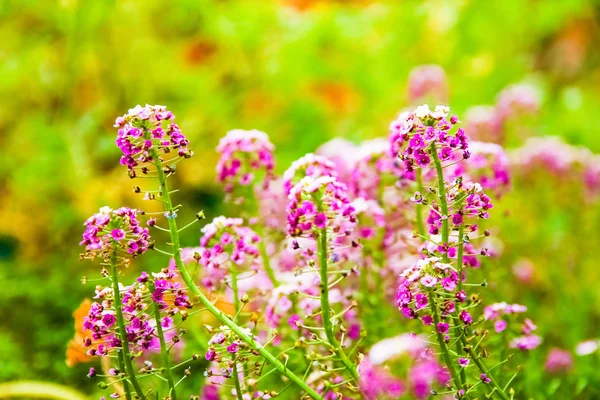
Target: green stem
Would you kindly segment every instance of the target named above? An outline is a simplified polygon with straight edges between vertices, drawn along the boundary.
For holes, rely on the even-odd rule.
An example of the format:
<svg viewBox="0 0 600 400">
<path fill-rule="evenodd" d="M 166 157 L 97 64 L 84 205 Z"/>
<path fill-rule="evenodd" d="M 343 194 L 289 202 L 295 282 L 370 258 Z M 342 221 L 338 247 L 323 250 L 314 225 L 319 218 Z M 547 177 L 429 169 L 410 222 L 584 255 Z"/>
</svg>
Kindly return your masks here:
<svg viewBox="0 0 600 400">
<path fill-rule="evenodd" d="M 237 271 L 234 266 L 231 270 L 231 285 L 234 297 L 234 308 L 235 314 L 233 318 L 233 323 L 237 322 L 237 318 L 240 312 L 240 305 L 237 274 Z M 235 354 L 232 359 L 233 363 L 232 378 L 234 382 L 236 390 L 236 395 L 239 400 L 243 400 L 243 394 L 239 380 L 239 376 L 236 358 Z"/>
<path fill-rule="evenodd" d="M 334 351 L 354 379 L 358 380 L 359 376 L 356 368 L 347 357 L 341 348 L 334 334 L 331 320 L 329 299 L 328 276 L 328 263 L 327 240 L 327 233 L 326 228 L 322 228 L 319 234 L 318 247 L 318 251 L 320 267 L 321 289 L 320 294 L 322 318 L 325 331 L 329 344 L 332 346 Z"/>
<path fill-rule="evenodd" d="M 234 306 L 235 314 L 233 318 L 233 323 L 237 322 L 237 318 L 240 311 L 240 303 L 238 285 L 237 272 L 234 266 L 230 271 L 231 271 L 231 287 L 233 292 L 234 298 Z"/>
<path fill-rule="evenodd" d="M 114 305 L 117 315 L 117 322 L 125 366 L 128 377 L 138 397 L 143 400 L 146 398 L 136 378 L 135 373 L 133 368 L 129 351 L 129 343 L 127 337 L 126 328 L 122 310 L 122 302 L 120 292 L 118 279 L 117 258 L 116 247 L 111 257 L 112 277 L 112 283 L 114 295 Z"/>
<path fill-rule="evenodd" d="M 460 224 L 458 234 L 457 265 L 458 281 L 457 288 L 459 293 L 462 289 L 462 281 L 463 259 L 463 249 L 462 237 L 464 233 L 464 224 Z M 461 334 L 459 318 L 455 318 L 455 333 L 458 338 Z M 461 367 L 460 371 L 460 375 L 461 381 L 463 385 L 467 383 L 466 373 L 465 369 Z M 459 357 L 463 353 L 463 349 L 461 345 L 459 340 L 456 344 L 456 350 Z"/>
<path fill-rule="evenodd" d="M 269 256 L 267 252 L 265 239 L 266 239 L 265 233 L 259 222 L 253 228 L 260 238 L 260 240 L 258 243 L 258 248 L 263 262 L 263 266 L 268 276 L 274 287 L 280 286 L 278 282 L 273 269 L 271 265 Z M 251 190 L 252 193 L 248 196 L 251 211 L 250 214 L 254 214 L 260 220 L 260 212 L 259 199 L 257 198 L 255 190 Z"/>
<path fill-rule="evenodd" d="M 164 209 L 169 217 L 167 219 L 170 232 L 173 253 L 176 265 L 183 280 L 191 292 L 194 293 L 206 308 L 222 323 L 228 327 L 243 341 L 256 351 L 279 371 L 283 375 L 303 390 L 314 399 L 319 400 L 323 400 L 322 396 L 320 395 L 305 382 L 290 370 L 280 361 L 252 337 L 230 319 L 210 301 L 194 283 L 182 260 L 179 233 L 176 221 L 172 214 L 174 210 L 168 189 L 165 174 L 162 168 L 162 164 L 155 149 L 151 149 L 151 153 L 156 165 L 159 183 L 161 188 Z"/>
<path fill-rule="evenodd" d="M 449 243 L 449 220 L 447 200 L 442 166 L 434 143 L 432 143 L 430 147 L 430 151 L 435 164 L 438 183 L 438 197 L 441 208 L 442 220 L 442 245 L 447 246 Z M 463 387 L 464 383 L 466 383 L 466 371 L 461 367 L 459 374 L 459 378 L 456 382 L 457 387 Z M 459 275 L 458 280 L 459 292 L 462 285 L 462 266 L 460 265 L 462 262 L 462 245 L 460 245 L 459 251 L 461 254 L 459 265 Z M 462 334 L 460 328 L 460 323 L 459 319 L 455 317 L 454 319 L 455 323 L 454 331 L 457 338 Z M 459 340 L 456 344 L 457 358 L 463 352 Z M 447 263 L 449 262 L 448 251 L 443 254 L 443 261 Z M 464 229 L 462 223 L 460 229 Z"/>
<path fill-rule="evenodd" d="M 449 233 L 448 208 L 445 190 L 445 186 L 443 172 L 441 162 L 437 153 L 437 150 L 433 142 L 430 147 L 430 152 L 432 156 L 436 168 L 438 183 L 438 196 L 441 208 L 442 222 L 442 245 L 448 245 L 449 237 Z M 446 264 L 448 261 L 448 255 L 446 251 L 443 255 L 443 260 Z"/>
<path fill-rule="evenodd" d="M 442 356 L 457 389 L 460 389 L 462 386 L 451 359 L 447 345 L 441 333 L 439 332 L 437 327 L 440 320 L 439 318 L 435 296 L 435 292 L 431 288 L 429 291 L 429 301 L 431 310 L 433 315 L 434 323 L 434 329 L 436 334 L 437 340 L 442 352 Z"/>
<path fill-rule="evenodd" d="M 125 372 L 126 369 L 123 356 L 123 352 L 122 351 L 118 351 L 118 363 L 120 372 Z M 126 379 L 124 380 L 123 381 L 123 387 L 126 399 L 127 400 L 132 400 L 132 397 L 130 391 L 129 384 Z"/>
<path fill-rule="evenodd" d="M 264 234 L 263 235 L 262 229 L 257 229 L 260 236 L 261 236 L 261 240 L 258 243 L 258 248 L 263 262 L 263 266 L 269 278 L 273 285 L 273 287 L 278 287 L 279 283 L 276 278 L 274 271 L 271 265 L 269 256 L 267 252 Z"/>
<path fill-rule="evenodd" d="M 425 229 L 423 219 L 423 210 L 422 212 L 423 204 L 416 204 L 416 217 L 417 227 L 418 231 L 421 236 L 425 236 Z M 422 170 L 423 169 L 419 168 L 415 170 L 417 189 L 421 196 L 423 196 Z"/>
<path fill-rule="evenodd" d="M 496 389 L 496 393 L 498 393 L 499 397 L 504 400 L 511 400 L 509 396 L 505 392 L 498 384 L 494 378 L 490 375 L 488 371 L 479 358 L 475 353 L 470 345 L 467 344 L 466 341 L 462 341 L 465 343 L 465 351 L 467 351 L 480 371 L 484 374 L 490 379 L 492 386 Z"/>
<path fill-rule="evenodd" d="M 238 400 L 243 400 L 243 395 L 241 387 L 239 380 L 239 375 L 237 365 L 236 357 L 234 356 L 232 360 L 233 364 L 232 373 L 236 391 L 236 396 Z"/>
<path fill-rule="evenodd" d="M 464 245 L 463 241 L 464 231 L 464 224 L 460 224 L 458 232 L 457 257 L 457 268 L 458 280 L 457 289 L 459 292 L 462 290 L 463 278 L 463 263 Z"/>
<path fill-rule="evenodd" d="M 164 336 L 164 332 L 161 323 L 160 311 L 158 303 L 153 301 L 154 313 L 159 341 L 160 341 L 161 353 L 163 357 L 164 366 L 166 370 L 166 376 L 170 391 L 169 395 L 172 400 L 177 400 L 177 396 L 170 361 L 167 347 Z"/>
</svg>

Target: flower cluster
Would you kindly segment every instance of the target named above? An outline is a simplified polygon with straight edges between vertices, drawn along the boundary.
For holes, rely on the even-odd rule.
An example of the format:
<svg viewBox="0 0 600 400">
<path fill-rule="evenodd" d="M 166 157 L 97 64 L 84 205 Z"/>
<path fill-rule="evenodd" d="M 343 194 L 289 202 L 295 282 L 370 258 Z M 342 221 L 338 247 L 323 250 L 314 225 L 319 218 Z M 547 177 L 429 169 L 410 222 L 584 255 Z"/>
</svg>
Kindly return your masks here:
<svg viewBox="0 0 600 400">
<path fill-rule="evenodd" d="M 494 106 L 475 106 L 468 109 L 465 114 L 465 128 L 468 133 L 469 131 L 469 137 L 476 140 L 485 142 L 498 143 L 502 140 L 502 122 L 499 117 Z"/>
<path fill-rule="evenodd" d="M 402 396 L 406 390 L 403 382 L 389 373 L 384 369 L 373 364 L 368 358 L 364 358 L 358 366 L 358 371 L 360 376 L 359 385 L 361 391 L 367 400 L 375 400 L 386 397 L 393 398 L 398 398 Z"/>
<path fill-rule="evenodd" d="M 252 384 L 253 369 L 244 372 L 244 363 L 256 361 L 258 353 L 252 349 L 228 327 L 222 326 L 215 328 L 207 326 L 207 330 L 214 335 L 208 340 L 208 349 L 205 354 L 205 359 L 211 363 L 205 374 L 214 385 L 224 385 L 228 379 L 239 381 L 245 381 L 246 384 Z M 260 339 L 254 335 L 251 330 L 246 328 L 244 333 L 255 340 Z M 261 396 L 256 398 L 270 398 Z"/>
<path fill-rule="evenodd" d="M 224 183 L 226 193 L 232 192 L 236 185 L 247 186 L 252 185 L 256 178 L 255 175 L 260 172 L 264 174 L 263 187 L 267 185 L 273 174 L 274 162 L 272 153 L 274 148 L 268 137 L 264 132 L 256 130 L 245 130 L 237 129 L 228 132 L 220 141 L 217 150 L 221 155 L 217 164 L 217 177 L 218 181 Z"/>
<path fill-rule="evenodd" d="M 356 223 L 354 210 L 347 195 L 347 187 L 332 176 L 324 176 L 316 178 L 307 175 L 295 186 L 291 189 L 287 208 L 288 218 L 288 233 L 292 236 L 303 236 L 314 237 L 313 229 L 330 229 L 334 232 L 345 233 L 340 231 L 343 222 Z"/>
<path fill-rule="evenodd" d="M 404 162 L 406 171 L 411 173 L 415 166 L 422 168 L 430 166 L 434 153 L 439 160 L 446 161 L 452 159 L 454 152 L 460 152 L 465 159 L 469 157 L 467 138 L 463 129 L 459 127 L 455 134 L 451 133 L 452 128 L 458 123 L 458 117 L 454 116 L 448 117 L 450 108 L 443 106 L 437 106 L 432 112 L 427 104 L 419 107 L 413 112 L 400 114 L 398 118 L 390 124 L 390 139 L 392 143 L 392 149 L 400 158 Z"/>
<path fill-rule="evenodd" d="M 442 263 L 440 258 L 430 257 L 418 261 L 401 273 L 402 280 L 399 286 L 396 301 L 404 316 L 415 319 L 419 317 L 425 325 L 431 325 L 435 320 L 428 311 L 423 316 L 421 311 L 429 307 L 429 293 L 435 290 L 451 293 L 457 286 L 459 278 L 457 273 L 450 264 Z M 444 319 L 456 312 L 456 301 L 463 303 L 466 299 L 464 291 L 455 294 L 453 299 L 448 300 L 441 307 L 443 311 L 440 318 Z M 463 310 L 458 317 L 466 325 L 470 325 L 473 319 L 468 312 Z M 439 322 L 436 327 L 438 333 L 447 334 L 449 330 L 449 324 L 445 322 Z"/>
<path fill-rule="evenodd" d="M 175 151 L 178 157 L 190 158 L 193 154 L 188 147 L 189 142 L 174 122 L 175 116 L 163 106 L 155 105 L 156 106 L 147 105 L 143 107 L 138 105 L 123 116 L 116 119 L 114 127 L 119 128 L 116 143 L 123 154 L 120 161 L 121 165 L 127 166 L 131 177 L 136 177 L 136 168 L 140 168 L 143 174 L 149 173 L 149 167 L 156 162 L 155 157 Z"/>
<path fill-rule="evenodd" d="M 320 178 L 318 177 L 328 176 L 337 177 L 336 165 L 331 161 L 324 157 L 313 154 L 308 154 L 293 162 L 291 166 L 284 172 L 283 181 L 284 190 L 289 194 L 293 187 L 298 184 L 301 179 L 305 177 Z"/>
<path fill-rule="evenodd" d="M 448 177 L 456 178 L 461 177 L 465 180 L 477 182 L 485 189 L 500 195 L 504 193 L 509 189 L 510 179 L 509 161 L 508 156 L 501 146 L 493 143 L 470 141 L 469 146 L 470 158 L 461 163 L 459 162 L 449 167 Z"/>
<path fill-rule="evenodd" d="M 588 148 L 567 144 L 559 137 L 531 137 L 519 148 L 514 150 L 510 155 L 510 162 L 515 174 L 526 177 L 535 176 L 538 172 L 549 173 L 556 179 L 562 182 L 576 182 L 585 184 L 587 197 L 592 199 L 597 198 L 600 193 L 600 155 L 592 153 Z"/>
<path fill-rule="evenodd" d="M 539 346 L 542 338 L 532 333 L 538 328 L 530 319 L 526 319 L 520 324 L 514 323 L 514 317 L 527 311 L 527 307 L 519 304 L 509 304 L 503 302 L 492 304 L 484 308 L 484 320 L 493 322 L 495 332 L 500 333 L 504 332 L 509 333 L 510 332 L 520 336 L 513 338 L 510 343 L 510 347 L 522 350 L 532 350 Z"/>
<path fill-rule="evenodd" d="M 367 199 L 381 199 L 386 186 L 395 186 L 398 179 L 404 177 L 404 172 L 402 167 L 396 158 L 391 155 L 388 142 L 384 139 L 376 139 L 364 142 L 362 142 L 358 150 L 358 156 L 351 174 L 352 179 L 350 185 L 355 196 Z"/>
<path fill-rule="evenodd" d="M 144 272 L 131 286 L 120 286 L 120 295 L 122 304 L 115 304 L 115 298 L 113 289 L 109 287 L 97 287 L 95 297 L 98 301 L 93 303 L 83 323 L 84 331 L 91 331 L 91 338 L 86 338 L 84 346 L 88 348 L 88 355 L 107 356 L 111 350 L 122 348 L 122 340 L 118 328 L 116 306 L 121 308 L 126 329 L 127 340 L 132 354 L 149 351 L 157 351 L 160 347 L 159 340 L 156 333 L 156 321 L 152 314 L 151 302 L 157 302 L 164 316 L 160 320 L 161 325 L 165 330 L 173 328 L 173 317 L 178 314 L 185 318 L 188 309 L 192 308 L 185 290 L 180 287 L 177 274 L 171 271 L 163 270 L 162 272 L 149 275 Z"/>
<path fill-rule="evenodd" d="M 100 257 L 106 260 L 110 259 L 115 253 L 120 255 L 125 254 L 135 257 L 146 252 L 150 244 L 150 237 L 147 228 L 142 228 L 136 216 L 142 211 L 125 207 L 114 210 L 108 207 L 102 207 L 99 212 L 88 218 L 84 225 L 86 226 L 80 245 L 85 246 L 85 252 L 81 254 L 83 258 L 91 258 Z"/>
<path fill-rule="evenodd" d="M 412 69 L 409 75 L 408 82 L 408 98 L 410 102 L 414 104 L 429 98 L 442 103 L 446 102 L 448 94 L 447 79 L 445 71 L 439 65 L 422 65 Z"/>
<path fill-rule="evenodd" d="M 454 226 L 466 224 L 473 219 L 485 219 L 489 218 L 488 210 L 493 207 L 491 200 L 483 191 L 482 187 L 477 183 L 468 182 L 464 183 L 458 178 L 451 187 L 447 191 L 447 202 L 457 206 L 449 207 L 449 216 L 443 216 L 438 205 L 434 203 L 431 207 L 427 222 L 430 234 L 435 235 L 439 234 L 442 227 L 442 221 L 447 217 Z M 479 227 L 475 224 L 468 225 L 470 231 L 476 231 Z"/>
<path fill-rule="evenodd" d="M 529 115 L 537 113 L 540 107 L 540 100 L 539 95 L 535 89 L 531 86 L 526 84 L 517 84 L 506 87 L 498 96 L 496 107 L 498 117 L 502 120 L 509 118 L 514 118 L 523 115 Z"/>
<path fill-rule="evenodd" d="M 221 216 L 213 219 L 213 221 L 202 228 L 202 236 L 200 240 L 200 245 L 202 249 L 200 262 L 205 267 L 226 268 L 229 262 L 235 265 L 240 266 L 249 264 L 254 269 L 258 269 L 258 263 L 259 251 L 257 247 L 260 237 L 251 229 L 243 225 L 244 221 L 240 218 L 228 218 Z"/>
</svg>

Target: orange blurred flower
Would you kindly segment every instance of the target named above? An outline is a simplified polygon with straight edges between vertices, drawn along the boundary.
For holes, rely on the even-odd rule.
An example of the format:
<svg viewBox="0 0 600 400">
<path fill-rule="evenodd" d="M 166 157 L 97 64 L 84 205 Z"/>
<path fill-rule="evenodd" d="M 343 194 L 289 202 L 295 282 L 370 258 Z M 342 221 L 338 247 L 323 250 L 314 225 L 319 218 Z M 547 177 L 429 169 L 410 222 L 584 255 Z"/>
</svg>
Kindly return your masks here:
<svg viewBox="0 0 600 400">
<path fill-rule="evenodd" d="M 92 357 L 88 355 L 83 345 L 85 338 L 91 338 L 91 331 L 84 331 L 83 328 L 84 319 L 88 314 L 92 304 L 91 299 L 84 299 L 78 308 L 74 311 L 73 315 L 75 320 L 75 333 L 74 338 L 69 341 L 67 345 L 66 356 L 66 362 L 67 366 L 72 367 L 79 363 L 88 362 L 92 360 Z"/>
</svg>

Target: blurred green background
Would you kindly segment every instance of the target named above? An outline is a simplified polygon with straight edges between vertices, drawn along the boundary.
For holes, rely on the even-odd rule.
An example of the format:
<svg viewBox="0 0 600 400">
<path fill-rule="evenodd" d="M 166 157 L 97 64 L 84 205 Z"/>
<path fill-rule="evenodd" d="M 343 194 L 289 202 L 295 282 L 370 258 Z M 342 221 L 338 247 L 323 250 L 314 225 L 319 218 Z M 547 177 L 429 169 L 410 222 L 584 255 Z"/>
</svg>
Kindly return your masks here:
<svg viewBox="0 0 600 400">
<path fill-rule="evenodd" d="M 278 170 L 337 135 L 354 141 L 386 135 L 388 123 L 406 103 L 406 84 L 409 71 L 417 65 L 436 63 L 448 72 L 451 108 L 460 116 L 470 105 L 493 104 L 499 90 L 514 82 L 530 82 L 544 94 L 541 112 L 529 122 L 535 135 L 555 135 L 599 153 L 600 67 L 600 4 L 591 0 L 539 1 L 319 1 L 315 0 L 255 1 L 202 0 L 156 1 L 3 0 L 0 4 L 0 237 L 0 381 L 31 379 L 59 382 L 91 394 L 95 389 L 85 377 L 86 365 L 67 368 L 64 357 L 67 342 L 73 335 L 72 313 L 83 298 L 93 293 L 93 285 L 82 285 L 79 277 L 98 274 L 97 265 L 77 261 L 82 222 L 102 205 L 142 205 L 123 167 L 119 166 L 113 120 L 136 104 L 164 104 L 172 110 L 197 155 L 181 166 L 175 179 L 185 195 L 180 198 L 190 214 L 203 207 L 210 218 L 221 210 L 222 191 L 215 181 L 216 143 L 230 128 L 259 129 L 269 134 L 277 149 Z M 527 396 L 540 399 L 573 387 L 593 397 L 598 384 L 597 357 L 577 358 L 575 373 L 561 381 L 544 375 L 542 366 L 549 347 L 556 346 L 572 350 L 579 341 L 600 336 L 600 275 L 596 253 L 600 242 L 599 203 L 582 199 L 577 182 L 559 182 L 541 174 L 536 181 L 516 182 L 513 191 L 505 197 L 493 219 L 505 248 L 500 260 L 494 261 L 490 279 L 497 283 L 486 299 L 525 303 L 546 341 L 528 362 Z M 534 261 L 536 283 L 526 287 L 516 283 L 509 268 L 521 256 Z M 188 246 L 196 244 L 197 238 L 186 236 Z"/>
</svg>

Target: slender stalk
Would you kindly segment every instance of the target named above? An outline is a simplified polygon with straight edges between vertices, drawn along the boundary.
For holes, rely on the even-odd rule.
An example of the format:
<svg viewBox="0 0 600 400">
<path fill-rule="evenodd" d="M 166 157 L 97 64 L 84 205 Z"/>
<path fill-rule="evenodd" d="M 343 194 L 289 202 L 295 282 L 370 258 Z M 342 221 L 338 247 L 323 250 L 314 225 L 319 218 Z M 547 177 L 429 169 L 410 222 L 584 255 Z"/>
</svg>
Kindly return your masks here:
<svg viewBox="0 0 600 400">
<path fill-rule="evenodd" d="M 326 228 L 322 228 L 319 233 L 318 250 L 320 269 L 321 287 L 320 294 L 322 319 L 328 341 L 333 348 L 334 351 L 354 379 L 358 380 L 358 373 L 355 367 L 343 351 L 337 340 L 333 331 L 331 320 L 329 299 L 328 276 L 328 268 L 327 233 Z"/>
<path fill-rule="evenodd" d="M 233 292 L 234 298 L 234 306 L 235 314 L 233 318 L 233 322 L 236 323 L 240 310 L 240 303 L 238 285 L 237 271 L 235 267 L 230 268 L 231 274 L 231 287 Z"/>
<path fill-rule="evenodd" d="M 479 358 L 475 353 L 470 345 L 465 344 L 465 351 L 467 351 L 480 371 L 484 374 L 490 379 L 492 386 L 496 389 L 495 393 L 497 393 L 500 398 L 504 400 L 511 400 L 509 396 L 505 392 L 499 385 L 494 378 L 490 375 L 488 371 Z"/>
<path fill-rule="evenodd" d="M 264 238 L 263 231 L 262 233 L 262 229 L 260 233 L 261 239 L 258 243 L 258 248 L 263 262 L 263 266 L 268 276 L 274 287 L 278 287 L 279 283 L 276 278 L 274 271 L 271 265 L 269 256 L 267 252 L 266 245 Z"/>
<path fill-rule="evenodd" d="M 431 288 L 428 293 L 429 295 L 429 301 L 431 310 L 433 315 L 434 323 L 434 329 L 436 333 L 437 340 L 442 352 L 442 356 L 457 389 L 461 389 L 461 382 L 457 374 L 451 359 L 448 348 L 442 334 L 438 331 L 437 326 L 440 321 L 437 308 L 435 293 Z"/>
<path fill-rule="evenodd" d="M 432 143 L 430 149 L 431 154 L 435 164 L 438 183 L 438 197 L 441 208 L 442 222 L 442 245 L 448 245 L 449 241 L 449 220 L 448 209 L 442 165 L 440 160 L 434 143 Z M 459 244 L 460 259 L 458 269 L 459 267 L 458 282 L 459 291 L 462 290 L 462 244 Z M 459 379 L 457 382 L 459 387 L 463 387 L 466 382 L 466 371 L 462 367 L 459 372 Z M 457 337 L 461 335 L 459 321 L 455 316 L 455 326 L 454 330 Z M 456 345 L 457 357 L 463 352 L 459 341 L 457 341 Z M 443 261 L 447 263 L 449 261 L 448 252 L 446 251 L 443 255 Z M 464 229 L 464 225 L 462 223 L 459 229 Z M 459 243 L 462 242 L 460 238 L 461 234 L 459 232 Z"/>
<path fill-rule="evenodd" d="M 416 219 L 417 227 L 418 231 L 421 236 L 425 236 L 425 229 L 423 219 L 423 210 L 422 212 L 423 204 L 416 204 Z M 421 196 L 423 196 L 422 170 L 420 167 L 415 170 L 415 175 L 416 179 L 417 189 Z"/>
<path fill-rule="evenodd" d="M 132 400 L 131 392 L 130 391 L 129 384 L 126 379 L 124 380 L 123 381 L 123 389 L 125 394 L 126 400 Z M 126 368 L 125 365 L 122 351 L 118 351 L 118 363 L 120 372 L 124 372 Z"/>
<path fill-rule="evenodd" d="M 460 224 L 458 232 L 457 265 L 458 283 L 457 286 L 459 293 L 462 289 L 463 283 L 463 263 L 464 245 L 463 241 L 464 231 L 464 224 Z"/>
<path fill-rule="evenodd" d="M 448 208 L 445 190 L 444 178 L 443 173 L 441 162 L 437 153 L 437 150 L 433 142 L 430 147 L 430 151 L 436 168 L 438 183 L 438 196 L 441 208 L 442 222 L 442 245 L 447 245 L 449 240 L 449 233 Z M 446 264 L 448 261 L 448 255 L 446 251 L 443 255 L 443 260 Z"/>
<path fill-rule="evenodd" d="M 458 232 L 457 266 L 458 280 L 457 289 L 459 293 L 462 289 L 463 273 L 463 255 L 464 249 L 463 245 L 462 237 L 464 233 L 464 224 L 460 224 Z M 455 333 L 459 338 L 461 334 L 459 324 L 460 323 L 459 318 L 454 317 L 456 322 L 455 327 Z M 465 369 L 461 367 L 460 374 L 461 382 L 465 385 L 467 381 Z M 460 340 L 457 340 L 456 347 L 457 355 L 459 356 L 463 353 L 463 349 L 460 343 Z"/>
<path fill-rule="evenodd" d="M 236 357 L 234 355 L 233 360 L 233 364 L 232 373 L 236 391 L 236 396 L 238 400 L 243 400 L 243 395 L 241 387 L 239 380 L 239 375 L 237 365 Z"/>
<path fill-rule="evenodd" d="M 174 381 L 167 347 L 161 322 L 160 311 L 158 303 L 153 301 L 154 315 L 156 323 L 157 331 L 160 343 L 161 353 L 163 357 L 164 366 L 166 370 L 166 376 L 169 387 L 169 395 L 172 400 L 177 400 L 177 395 Z"/>
<path fill-rule="evenodd" d="M 163 204 L 166 213 L 171 237 L 172 251 L 176 265 L 183 280 L 191 292 L 195 294 L 205 307 L 222 323 L 228 327 L 243 341 L 255 350 L 281 373 L 303 390 L 314 399 L 319 400 L 323 400 L 322 396 L 320 395 L 305 382 L 290 370 L 280 361 L 252 337 L 247 334 L 244 330 L 230 319 L 209 300 L 195 284 L 192 278 L 182 262 L 179 233 L 174 215 L 174 210 L 167 185 L 165 173 L 162 169 L 162 164 L 155 150 L 151 148 L 151 154 L 154 160 L 157 171 L 159 183 L 162 190 Z"/>
<path fill-rule="evenodd" d="M 231 270 L 231 284 L 234 297 L 234 306 L 235 314 L 233 318 L 233 323 L 237 322 L 237 318 L 239 314 L 240 310 L 240 305 L 237 274 L 237 271 L 234 266 Z M 233 363 L 232 374 L 232 378 L 234 382 L 236 390 L 236 396 L 238 400 L 243 400 L 243 394 L 239 380 L 239 375 L 237 363 L 236 358 L 237 358 L 234 354 L 232 358 Z"/>
<path fill-rule="evenodd" d="M 128 377 L 137 395 L 140 399 L 145 400 L 146 398 L 136 378 L 135 372 L 133 368 L 129 351 L 129 344 L 126 331 L 125 323 L 122 311 L 122 303 L 118 280 L 117 257 L 116 247 L 111 257 L 112 279 L 112 283 L 114 295 L 114 304 L 116 312 L 117 322 L 123 355 L 123 359 Z"/>
<path fill-rule="evenodd" d="M 263 230 L 260 224 L 256 224 L 253 228 L 260 237 L 261 240 L 258 243 L 258 248 L 263 262 L 263 266 L 269 278 L 273 285 L 273 287 L 277 287 L 279 283 L 276 278 L 275 274 L 270 262 L 270 258 L 267 252 L 266 246 L 265 235 Z M 254 194 L 251 198 L 252 198 L 253 202 L 252 209 L 255 210 L 255 215 L 258 216 L 260 215 L 259 210 L 259 201 Z"/>
</svg>

